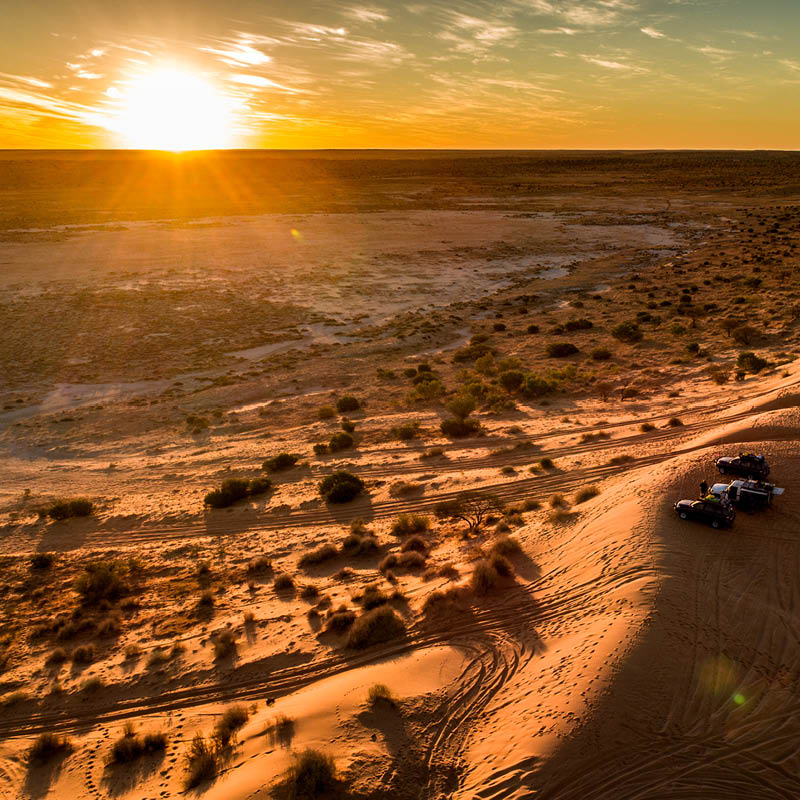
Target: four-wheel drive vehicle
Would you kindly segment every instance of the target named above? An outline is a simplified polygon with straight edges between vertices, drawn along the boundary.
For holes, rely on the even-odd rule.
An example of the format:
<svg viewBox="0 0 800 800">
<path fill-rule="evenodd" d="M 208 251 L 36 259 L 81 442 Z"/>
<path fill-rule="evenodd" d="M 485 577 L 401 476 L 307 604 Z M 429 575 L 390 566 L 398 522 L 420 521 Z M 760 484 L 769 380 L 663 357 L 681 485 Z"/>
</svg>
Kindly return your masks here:
<svg viewBox="0 0 800 800">
<path fill-rule="evenodd" d="M 689 519 L 709 523 L 713 528 L 730 527 L 735 519 L 736 513 L 732 506 L 726 502 L 702 499 L 694 500 L 683 499 L 677 502 L 674 507 L 676 512 L 681 519 Z"/>
<path fill-rule="evenodd" d="M 736 475 L 748 479 L 764 479 L 770 474 L 770 467 L 763 455 L 757 455 L 749 453 L 744 454 L 740 453 L 738 457 L 721 457 L 716 462 L 717 469 L 722 474 L 727 474 Z"/>
<path fill-rule="evenodd" d="M 735 507 L 745 511 L 751 511 L 766 508 L 771 504 L 773 496 L 783 494 L 784 489 L 776 487 L 772 484 L 759 481 L 735 480 L 729 484 L 719 483 L 711 487 L 711 493 L 721 498 L 727 498 Z"/>
</svg>

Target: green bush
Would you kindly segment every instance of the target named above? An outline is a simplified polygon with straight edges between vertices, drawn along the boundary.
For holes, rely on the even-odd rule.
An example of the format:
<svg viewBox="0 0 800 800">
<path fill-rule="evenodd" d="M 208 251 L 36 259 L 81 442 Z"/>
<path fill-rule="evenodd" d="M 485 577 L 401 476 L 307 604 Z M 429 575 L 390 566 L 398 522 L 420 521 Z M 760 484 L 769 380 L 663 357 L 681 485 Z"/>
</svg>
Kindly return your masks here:
<svg viewBox="0 0 800 800">
<path fill-rule="evenodd" d="M 327 405 L 319 408 L 317 413 L 320 420 L 325 420 L 332 419 L 336 414 L 336 410 L 331 406 Z"/>
<path fill-rule="evenodd" d="M 344 450 L 349 449 L 353 446 L 354 442 L 353 436 L 345 431 L 341 431 L 334 434 L 331 438 L 328 445 L 330 452 L 338 452 Z"/>
<path fill-rule="evenodd" d="M 223 481 L 220 489 L 209 492 L 204 499 L 204 504 L 214 508 L 223 508 L 231 506 L 236 502 L 249 496 L 250 487 L 250 483 L 247 479 L 233 478 L 229 478 Z"/>
<path fill-rule="evenodd" d="M 343 431 L 348 434 L 352 434 L 355 430 L 356 426 L 354 422 L 348 418 L 344 417 L 341 421 L 340 426 Z"/>
<path fill-rule="evenodd" d="M 365 490 L 365 484 L 360 478 L 346 471 L 336 471 L 326 477 L 319 483 L 319 491 L 325 501 L 331 503 L 345 503 L 353 500 Z"/>
<path fill-rule="evenodd" d="M 300 458 L 296 455 L 285 452 L 282 452 L 264 461 L 262 467 L 263 470 L 271 472 L 277 472 L 289 469 L 295 465 Z"/>
<path fill-rule="evenodd" d="M 251 496 L 255 496 L 267 493 L 273 489 L 273 482 L 267 477 L 262 477 L 260 478 L 251 479 L 248 484 L 248 494 Z"/>
<path fill-rule="evenodd" d="M 611 332 L 614 337 L 623 342 L 630 343 L 635 343 L 642 340 L 643 334 L 637 323 L 632 321 L 626 321 L 620 323 L 613 328 Z"/>
<path fill-rule="evenodd" d="M 542 397 L 555 391 L 555 384 L 551 381 L 535 374 L 527 375 L 524 383 L 521 388 L 521 392 L 525 397 L 533 399 Z"/>
<path fill-rule="evenodd" d="M 503 388 L 510 392 L 515 392 L 519 390 L 525 382 L 526 376 L 522 371 L 513 369 L 512 370 L 508 370 L 500 374 L 499 381 Z"/>
<path fill-rule="evenodd" d="M 760 372 L 768 366 L 768 362 L 754 353 L 748 351 L 739 353 L 737 360 L 737 367 L 747 372 L 755 374 Z"/>
<path fill-rule="evenodd" d="M 318 443 L 313 445 L 313 451 L 316 455 L 320 455 L 327 454 L 329 451 L 328 445 L 324 443 Z"/>
<path fill-rule="evenodd" d="M 547 346 L 546 351 L 548 357 L 553 358 L 565 358 L 576 354 L 580 351 L 574 344 L 567 342 L 552 342 Z"/>
<path fill-rule="evenodd" d="M 339 413 L 350 413 L 359 410 L 363 404 L 355 397 L 350 395 L 346 395 L 339 398 L 336 403 L 336 408 Z"/>
<path fill-rule="evenodd" d="M 451 418 L 443 420 L 440 424 L 440 430 L 446 436 L 454 438 L 461 438 L 474 435 L 479 431 L 481 426 L 478 420 L 468 419 Z"/>
<path fill-rule="evenodd" d="M 419 435 L 420 423 L 417 421 L 409 421 L 400 425 L 394 429 L 394 434 L 400 441 L 409 441 L 415 438 Z"/>
</svg>

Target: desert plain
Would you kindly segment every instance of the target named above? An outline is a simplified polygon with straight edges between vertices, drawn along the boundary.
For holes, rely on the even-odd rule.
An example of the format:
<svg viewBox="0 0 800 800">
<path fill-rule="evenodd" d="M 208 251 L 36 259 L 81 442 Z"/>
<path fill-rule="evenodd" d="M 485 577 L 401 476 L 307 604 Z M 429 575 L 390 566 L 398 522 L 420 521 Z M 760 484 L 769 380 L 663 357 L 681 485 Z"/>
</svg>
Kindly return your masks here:
<svg viewBox="0 0 800 800">
<path fill-rule="evenodd" d="M 588 800 L 800 797 L 800 455 L 797 448 L 800 394 L 800 155 L 783 153 L 356 152 L 155 154 L 7 152 L 0 154 L 0 798 L 305 798 L 292 781 L 304 754 L 318 753 L 333 776 L 319 797 Z M 784 493 L 765 511 L 738 514 L 733 528 L 719 530 L 677 518 L 672 505 L 717 479 L 715 459 L 745 451 L 764 452 Z M 340 471 L 364 482 L 356 499 L 326 503 L 319 485 Z M 230 479 L 246 495 L 229 503 L 206 499 Z"/>
</svg>

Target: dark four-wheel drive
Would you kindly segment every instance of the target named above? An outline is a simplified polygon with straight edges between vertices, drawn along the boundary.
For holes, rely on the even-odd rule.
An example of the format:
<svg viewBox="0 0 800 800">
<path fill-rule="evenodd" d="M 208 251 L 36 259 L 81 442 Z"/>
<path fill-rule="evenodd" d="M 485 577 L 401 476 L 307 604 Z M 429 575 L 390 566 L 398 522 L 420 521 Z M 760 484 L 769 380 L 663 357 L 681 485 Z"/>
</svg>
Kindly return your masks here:
<svg viewBox="0 0 800 800">
<path fill-rule="evenodd" d="M 717 469 L 722 474 L 729 474 L 739 476 L 748 479 L 764 479 L 770 474 L 770 467 L 763 455 L 747 454 L 740 453 L 737 457 L 721 457 L 716 462 Z"/>
<path fill-rule="evenodd" d="M 730 504 L 717 501 L 700 499 L 696 500 L 689 500 L 685 499 L 677 502 L 674 507 L 676 512 L 681 519 L 688 519 L 703 522 L 710 525 L 714 528 L 731 527 L 737 513 Z"/>
</svg>

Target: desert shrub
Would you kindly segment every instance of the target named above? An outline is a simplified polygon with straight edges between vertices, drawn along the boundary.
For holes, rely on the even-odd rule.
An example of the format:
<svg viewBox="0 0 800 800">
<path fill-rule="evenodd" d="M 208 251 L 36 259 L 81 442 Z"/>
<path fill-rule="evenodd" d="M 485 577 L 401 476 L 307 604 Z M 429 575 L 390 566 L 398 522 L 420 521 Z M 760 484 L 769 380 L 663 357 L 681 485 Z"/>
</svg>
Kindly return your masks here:
<svg viewBox="0 0 800 800">
<path fill-rule="evenodd" d="M 93 513 L 94 507 L 93 503 L 87 498 L 74 498 L 70 499 L 61 499 L 53 501 L 46 509 L 46 514 L 52 519 L 58 521 L 65 520 L 70 518 L 90 516 Z"/>
<path fill-rule="evenodd" d="M 343 431 L 348 434 L 352 434 L 355 430 L 356 426 L 354 422 L 345 416 L 340 422 L 340 426 Z"/>
<path fill-rule="evenodd" d="M 494 323 L 493 324 L 493 331 L 497 332 L 501 332 L 505 331 L 507 327 L 505 323 L 500 322 L 496 322 Z"/>
<path fill-rule="evenodd" d="M 629 455 L 619 455 L 611 458 L 608 463 L 615 466 L 633 462 L 635 460 L 633 456 Z"/>
<path fill-rule="evenodd" d="M 236 649 L 236 634 L 230 629 L 225 629 L 212 639 L 212 643 L 214 651 L 214 656 L 217 661 L 225 658 L 234 653 Z"/>
<path fill-rule="evenodd" d="M 700 346 L 698 342 L 689 342 L 686 346 L 687 352 L 691 355 L 697 355 L 700 350 Z"/>
<path fill-rule="evenodd" d="M 528 374 L 520 390 L 523 395 L 527 398 L 534 399 L 539 398 L 552 393 L 556 390 L 555 382 L 535 374 Z"/>
<path fill-rule="evenodd" d="M 102 601 L 114 601 L 128 593 L 130 589 L 127 579 L 127 570 L 119 561 L 98 561 L 87 564 L 75 583 L 75 587 L 84 604 L 96 604 Z"/>
<path fill-rule="evenodd" d="M 354 442 L 353 436 L 349 433 L 345 431 L 341 431 L 334 434 L 331 438 L 328 445 L 330 452 L 338 452 L 344 450 L 349 449 L 353 446 Z"/>
<path fill-rule="evenodd" d="M 477 595 L 484 595 L 496 588 L 499 580 L 499 576 L 495 568 L 486 559 L 481 559 L 475 563 L 470 580 L 470 585 Z"/>
<path fill-rule="evenodd" d="M 647 422 L 641 424 L 640 431 L 646 433 L 655 430 L 656 426 L 654 424 Z"/>
<path fill-rule="evenodd" d="M 329 451 L 328 445 L 324 443 L 318 443 L 313 445 L 313 451 L 316 455 L 320 455 L 327 454 Z"/>
<path fill-rule="evenodd" d="M 443 435 L 453 438 L 461 438 L 476 434 L 480 429 L 480 424 L 477 420 L 471 419 L 464 419 L 453 418 L 443 420 L 440 424 L 440 429 Z"/>
<path fill-rule="evenodd" d="M 580 351 L 574 344 L 567 342 L 553 342 L 547 345 L 546 352 L 547 356 L 551 358 L 565 358 L 576 354 Z"/>
<path fill-rule="evenodd" d="M 300 597 L 305 600 L 310 602 L 315 600 L 319 595 L 319 590 L 316 585 L 311 584 L 307 584 L 303 586 L 300 592 Z"/>
<path fill-rule="evenodd" d="M 417 371 L 416 367 L 410 366 L 403 370 L 403 375 L 407 378 L 412 378 L 417 375 Z"/>
<path fill-rule="evenodd" d="M 287 771 L 283 779 L 277 783 L 273 790 L 273 795 L 282 800 L 314 800 L 332 795 L 337 788 L 338 784 L 335 765 L 332 757 L 318 750 L 312 749 L 307 749 L 300 754 L 295 756 L 294 761 Z"/>
<path fill-rule="evenodd" d="M 424 566 L 426 557 L 423 553 L 415 550 L 409 550 L 399 554 L 391 553 L 384 558 L 379 565 L 379 570 L 384 573 L 393 569 L 403 569 L 411 571 L 420 569 Z"/>
<path fill-rule="evenodd" d="M 185 756 L 185 765 L 184 786 L 186 790 L 194 788 L 204 782 L 212 780 L 216 776 L 219 766 L 217 751 L 199 732 L 193 739 Z"/>
<path fill-rule="evenodd" d="M 298 563 L 300 567 L 305 568 L 310 566 L 317 565 L 337 557 L 339 553 L 336 547 L 330 543 L 326 543 L 314 549 L 303 554 Z"/>
<path fill-rule="evenodd" d="M 611 332 L 614 337 L 623 342 L 630 343 L 638 342 L 642 340 L 643 334 L 637 323 L 632 321 L 626 321 L 620 323 L 613 328 Z"/>
<path fill-rule="evenodd" d="M 365 589 L 360 599 L 363 609 L 370 610 L 388 603 L 389 597 L 381 591 L 377 584 L 370 584 Z"/>
<path fill-rule="evenodd" d="M 325 420 L 332 419 L 336 414 L 336 410 L 331 406 L 327 405 L 319 408 L 317 413 L 319 420 Z"/>
<path fill-rule="evenodd" d="M 136 734 L 131 724 L 127 724 L 123 736 L 116 740 L 112 746 L 107 763 L 117 765 L 128 764 L 146 755 L 151 755 L 166 750 L 167 738 L 163 733 L 152 733 L 141 736 Z"/>
<path fill-rule="evenodd" d="M 399 537 L 406 536 L 417 533 L 422 533 L 429 530 L 431 523 L 429 517 L 420 514 L 412 513 L 405 513 L 398 516 L 390 529 L 392 534 Z"/>
<path fill-rule="evenodd" d="M 273 487 L 272 481 L 267 477 L 262 477 L 258 478 L 252 479 L 248 482 L 248 494 L 251 496 L 257 496 L 269 492 Z"/>
<path fill-rule="evenodd" d="M 561 493 L 557 493 L 552 495 L 549 501 L 549 505 L 553 508 L 565 508 L 568 504 L 565 497 Z"/>
<path fill-rule="evenodd" d="M 512 369 L 501 373 L 499 377 L 499 381 L 503 388 L 510 392 L 515 392 L 519 390 L 525 381 L 526 375 L 520 370 Z"/>
<path fill-rule="evenodd" d="M 444 452 L 443 448 L 439 447 L 435 447 L 425 451 L 419 455 L 419 460 L 425 460 L 444 457 Z"/>
<path fill-rule="evenodd" d="M 506 557 L 518 554 L 522 551 L 521 545 L 519 544 L 518 540 L 510 536 L 502 536 L 496 540 L 492 548 L 492 552 Z"/>
<path fill-rule="evenodd" d="M 533 334 L 537 334 L 540 332 L 540 328 L 538 325 L 534 324 L 529 324 L 526 329 L 526 333 L 533 335 Z"/>
<path fill-rule="evenodd" d="M 73 663 L 84 665 L 92 663 L 95 657 L 95 652 L 93 644 L 88 644 L 77 647 L 73 652 L 71 656 Z"/>
<path fill-rule="evenodd" d="M 462 587 L 455 586 L 445 590 L 436 590 L 430 593 L 426 598 L 422 607 L 422 611 L 425 616 L 445 614 L 449 616 L 457 612 L 466 610 L 469 606 L 467 596 L 468 592 Z M 454 579 L 457 579 L 457 574 Z"/>
<path fill-rule="evenodd" d="M 473 362 L 492 354 L 492 348 L 484 341 L 476 341 L 477 337 L 473 337 L 469 345 L 454 351 L 452 358 L 454 363 L 462 363 Z"/>
<path fill-rule="evenodd" d="M 684 424 L 678 417 L 673 417 L 668 420 L 667 425 L 670 427 L 680 427 Z"/>
<path fill-rule="evenodd" d="M 287 572 L 282 572 L 275 576 L 273 584 L 274 591 L 283 592 L 287 592 L 292 590 L 295 586 L 293 578 Z M 335 547 L 334 549 L 334 557 L 336 554 Z"/>
<path fill-rule="evenodd" d="M 29 565 L 32 570 L 39 570 L 48 569 L 53 564 L 54 558 L 53 554 L 44 552 L 32 554 L 29 560 Z"/>
<path fill-rule="evenodd" d="M 336 471 L 324 478 L 319 485 L 319 491 L 324 500 L 330 503 L 340 503 L 349 502 L 362 493 L 365 488 L 364 482 L 357 476 L 345 471 Z"/>
<path fill-rule="evenodd" d="M 340 606 L 337 610 L 332 612 L 328 617 L 325 628 L 326 630 L 337 634 L 341 634 L 349 630 L 355 621 L 356 615 L 354 611 L 348 609 L 344 606 Z"/>
<path fill-rule="evenodd" d="M 489 561 L 490 565 L 501 578 L 509 578 L 513 576 L 514 572 L 513 568 L 509 560 L 503 555 L 494 551 L 490 556 Z"/>
<path fill-rule="evenodd" d="M 169 661 L 169 655 L 164 650 L 157 646 L 151 653 L 147 660 L 147 667 L 151 669 L 163 665 Z"/>
<path fill-rule="evenodd" d="M 463 394 L 455 396 L 448 401 L 446 405 L 447 410 L 457 419 L 464 420 L 468 417 L 475 411 L 476 407 L 475 399 L 469 395 Z"/>
<path fill-rule="evenodd" d="M 384 684 L 375 684 L 368 690 L 368 701 L 370 705 L 386 704 L 387 705 L 396 706 L 397 702 L 388 687 Z"/>
<path fill-rule="evenodd" d="M 277 472 L 289 469 L 295 465 L 300 458 L 296 455 L 285 452 L 281 452 L 263 462 L 262 469 L 271 472 Z"/>
<path fill-rule="evenodd" d="M 223 481 L 220 489 L 209 492 L 204 499 L 204 503 L 212 508 L 224 508 L 232 505 L 236 502 L 249 496 L 250 490 L 250 483 L 248 480 L 239 478 L 229 478 Z"/>
<path fill-rule="evenodd" d="M 245 724 L 249 717 L 249 711 L 243 704 L 237 704 L 226 709 L 214 727 L 213 738 L 220 746 L 225 747 L 229 745 L 231 741 L 235 739 L 237 733 Z"/>
<path fill-rule="evenodd" d="M 264 555 L 259 556 L 255 556 L 248 562 L 246 570 L 248 574 L 262 574 L 272 570 L 272 562 L 270 558 Z"/>
<path fill-rule="evenodd" d="M 742 325 L 733 330 L 732 334 L 733 340 L 742 345 L 749 346 L 758 336 L 758 331 L 753 327 L 749 325 Z"/>
<path fill-rule="evenodd" d="M 420 536 L 414 535 L 404 541 L 401 547 L 401 552 L 415 551 L 424 553 L 427 552 L 427 545 L 424 539 Z"/>
<path fill-rule="evenodd" d="M 46 665 L 58 665 L 64 663 L 68 659 L 68 655 L 63 648 L 57 648 L 52 651 L 45 661 Z"/>
<path fill-rule="evenodd" d="M 598 487 L 594 486 L 588 486 L 578 492 L 575 497 L 575 504 L 581 504 L 599 495 L 600 491 Z"/>
<path fill-rule="evenodd" d="M 351 395 L 346 395 L 339 398 L 336 403 L 336 410 L 340 413 L 349 413 L 357 411 L 361 408 L 362 404 L 357 398 Z"/>
<path fill-rule="evenodd" d="M 543 457 L 545 458 L 540 459 L 538 463 L 541 468 L 547 470 L 551 470 L 555 468 L 555 465 L 552 459 L 548 457 Z"/>
<path fill-rule="evenodd" d="M 376 537 L 371 533 L 365 530 L 362 532 L 352 530 L 343 540 L 341 546 L 341 552 L 350 557 L 359 557 L 372 555 L 378 552 L 380 548 Z"/>
<path fill-rule="evenodd" d="M 362 649 L 373 645 L 404 637 L 407 628 L 401 617 L 388 606 L 384 605 L 366 612 L 357 619 L 350 630 L 347 641 L 347 647 L 354 649 Z"/>
<path fill-rule="evenodd" d="M 420 424 L 417 420 L 404 423 L 395 428 L 393 432 L 396 437 L 397 438 L 402 441 L 409 441 L 419 436 Z"/>
<path fill-rule="evenodd" d="M 594 328 L 593 322 L 584 318 L 579 318 L 566 321 L 564 324 L 564 329 L 568 332 L 587 330 Z"/>
<path fill-rule="evenodd" d="M 745 352 L 740 352 L 737 359 L 737 366 L 738 368 L 754 374 L 758 373 L 768 366 L 768 362 L 754 353 L 749 351 Z"/>
<path fill-rule="evenodd" d="M 198 609 L 207 613 L 213 608 L 215 603 L 213 593 L 209 590 L 204 590 L 201 594 L 198 600 Z"/>
<path fill-rule="evenodd" d="M 73 746 L 70 740 L 63 736 L 49 732 L 39 735 L 28 750 L 26 755 L 28 763 L 45 763 L 58 756 L 68 754 L 72 752 Z"/>
<path fill-rule="evenodd" d="M 612 355 L 611 351 L 607 348 L 603 347 L 599 347 L 592 350 L 591 355 L 592 359 L 596 361 L 605 361 L 610 359 Z"/>
</svg>

